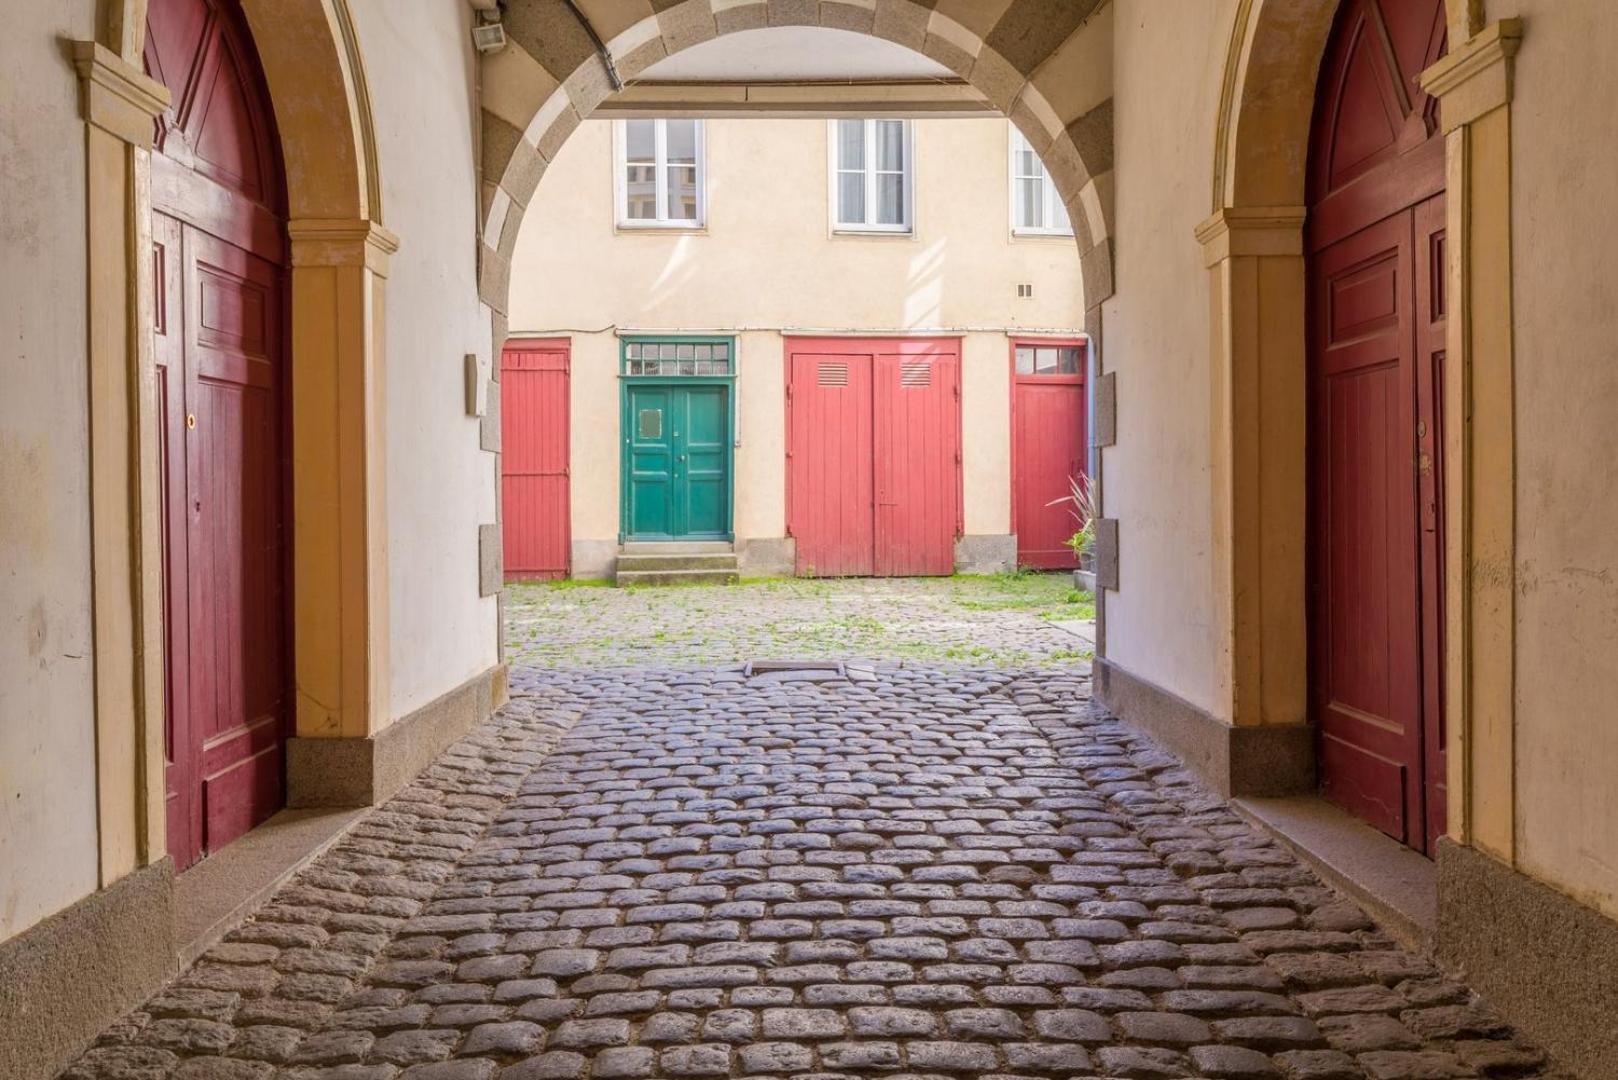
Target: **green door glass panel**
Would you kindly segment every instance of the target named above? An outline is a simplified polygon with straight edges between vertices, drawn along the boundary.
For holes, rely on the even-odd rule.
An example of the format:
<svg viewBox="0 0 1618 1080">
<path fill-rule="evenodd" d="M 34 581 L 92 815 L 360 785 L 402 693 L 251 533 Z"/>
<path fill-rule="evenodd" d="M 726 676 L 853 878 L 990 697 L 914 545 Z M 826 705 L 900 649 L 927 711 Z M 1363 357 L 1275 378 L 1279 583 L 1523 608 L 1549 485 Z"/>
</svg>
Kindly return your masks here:
<svg viewBox="0 0 1618 1080">
<path fill-rule="evenodd" d="M 731 495 L 730 414 L 731 386 L 727 383 L 706 383 L 693 385 L 628 383 L 625 392 L 627 445 L 623 509 L 626 539 L 722 539 L 729 536 Z"/>
</svg>

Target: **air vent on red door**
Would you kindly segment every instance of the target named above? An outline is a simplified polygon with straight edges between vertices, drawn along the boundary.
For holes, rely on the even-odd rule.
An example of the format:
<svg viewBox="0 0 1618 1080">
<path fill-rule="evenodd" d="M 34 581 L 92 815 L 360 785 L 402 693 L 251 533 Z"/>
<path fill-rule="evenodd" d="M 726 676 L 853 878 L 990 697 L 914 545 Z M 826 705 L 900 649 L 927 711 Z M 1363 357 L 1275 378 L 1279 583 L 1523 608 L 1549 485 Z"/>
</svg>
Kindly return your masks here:
<svg viewBox="0 0 1618 1080">
<path fill-rule="evenodd" d="M 821 386 L 831 386 L 842 387 L 848 385 L 848 364 L 844 362 L 820 361 L 817 368 L 817 384 Z"/>
<path fill-rule="evenodd" d="M 930 360 L 903 360 L 901 364 L 901 372 L 900 383 L 902 387 L 913 388 L 928 387 L 932 385 L 932 365 Z"/>
</svg>

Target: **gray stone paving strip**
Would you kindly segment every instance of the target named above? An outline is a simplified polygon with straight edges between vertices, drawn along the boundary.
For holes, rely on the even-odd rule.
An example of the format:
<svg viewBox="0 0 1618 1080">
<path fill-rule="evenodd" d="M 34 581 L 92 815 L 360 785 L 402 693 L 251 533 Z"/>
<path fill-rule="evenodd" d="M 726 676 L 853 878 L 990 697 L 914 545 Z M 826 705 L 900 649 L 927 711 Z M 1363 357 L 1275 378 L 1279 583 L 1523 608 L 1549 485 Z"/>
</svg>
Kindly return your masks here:
<svg viewBox="0 0 1618 1080">
<path fill-rule="evenodd" d="M 1396 945 L 1143 737 L 1090 708 L 1088 680 L 1076 672 L 877 666 L 852 678 L 746 679 L 739 670 L 514 673 L 515 702 L 281 893 L 274 902 L 65 1074 L 73 1080 L 593 1080 L 706 1077 L 1054 1077 L 1360 1080 L 1550 1076 L 1538 1051 L 1519 1040 L 1468 991 Z"/>
</svg>

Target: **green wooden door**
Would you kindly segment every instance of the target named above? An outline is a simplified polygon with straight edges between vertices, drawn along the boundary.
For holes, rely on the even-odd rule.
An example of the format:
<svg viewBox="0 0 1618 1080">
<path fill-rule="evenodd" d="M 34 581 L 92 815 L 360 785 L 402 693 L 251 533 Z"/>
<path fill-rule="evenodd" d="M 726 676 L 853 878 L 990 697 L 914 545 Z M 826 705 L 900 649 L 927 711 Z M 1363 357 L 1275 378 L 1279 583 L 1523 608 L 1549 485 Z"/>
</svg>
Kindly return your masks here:
<svg viewBox="0 0 1618 1080">
<path fill-rule="evenodd" d="M 731 387 L 728 382 L 692 383 L 628 383 L 625 392 L 626 455 L 623 491 L 623 520 L 626 540 L 700 539 L 729 539 L 731 527 Z"/>
</svg>

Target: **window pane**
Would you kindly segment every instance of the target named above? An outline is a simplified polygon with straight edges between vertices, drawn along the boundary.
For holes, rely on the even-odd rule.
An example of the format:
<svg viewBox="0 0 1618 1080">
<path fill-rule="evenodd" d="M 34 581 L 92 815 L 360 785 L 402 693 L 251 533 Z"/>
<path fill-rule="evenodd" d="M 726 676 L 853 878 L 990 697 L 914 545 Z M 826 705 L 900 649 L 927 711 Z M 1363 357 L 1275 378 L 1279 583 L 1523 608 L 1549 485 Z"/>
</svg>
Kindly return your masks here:
<svg viewBox="0 0 1618 1080">
<path fill-rule="evenodd" d="M 627 218 L 633 220 L 650 220 L 656 218 L 655 166 L 648 164 L 643 165 L 631 164 L 627 166 L 625 214 Z"/>
<path fill-rule="evenodd" d="M 904 168 L 904 122 L 899 120 L 882 120 L 877 122 L 877 156 L 876 167 L 880 170 L 900 170 Z"/>
<path fill-rule="evenodd" d="M 659 346 L 660 350 L 660 358 L 665 361 L 677 359 L 677 344 L 673 343 L 663 343 Z"/>
<path fill-rule="evenodd" d="M 704 343 L 695 344 L 695 358 L 699 360 L 707 360 L 712 358 L 712 345 Z"/>
<path fill-rule="evenodd" d="M 670 219 L 695 222 L 698 216 L 697 207 L 697 169 L 693 166 L 670 166 L 668 170 L 668 212 Z"/>
<path fill-rule="evenodd" d="M 1052 220 L 1051 227 L 1065 231 L 1071 232 L 1072 228 L 1069 215 L 1058 194 L 1053 188 L 1051 194 Z"/>
<path fill-rule="evenodd" d="M 637 343 L 628 343 L 626 347 L 626 357 L 630 359 L 638 359 L 640 355 L 640 345 Z"/>
<path fill-rule="evenodd" d="M 677 346 L 677 357 L 681 360 L 690 360 L 695 358 L 695 347 L 691 344 L 681 344 Z"/>
<path fill-rule="evenodd" d="M 1042 228 L 1045 224 L 1043 217 L 1043 182 L 1037 179 L 1018 179 L 1017 184 L 1017 192 L 1018 226 L 1025 228 Z"/>
<path fill-rule="evenodd" d="M 1017 151 L 1015 158 L 1015 169 L 1018 177 L 1037 177 L 1043 174 L 1043 168 L 1036 154 L 1024 144 L 1024 148 Z"/>
<path fill-rule="evenodd" d="M 1032 347 L 1018 345 L 1015 351 L 1015 367 L 1018 374 L 1025 375 L 1034 373 L 1034 351 Z"/>
<path fill-rule="evenodd" d="M 713 345 L 713 354 L 716 359 L 726 359 L 729 355 L 729 343 L 717 343 Z"/>
<path fill-rule="evenodd" d="M 864 159 L 864 122 L 860 120 L 849 120 L 845 119 L 838 122 L 838 168 L 843 169 L 863 169 L 865 164 Z"/>
<path fill-rule="evenodd" d="M 666 127 L 666 157 L 669 164 L 695 165 L 697 158 L 696 150 L 698 121 L 689 119 L 664 120 Z"/>
<path fill-rule="evenodd" d="M 1075 347 L 1062 347 L 1059 351 L 1058 371 L 1062 374 L 1079 374 L 1079 349 Z"/>
<path fill-rule="evenodd" d="M 865 223 L 865 178 L 863 173 L 840 172 L 838 176 L 838 222 L 854 224 Z"/>
<path fill-rule="evenodd" d="M 625 122 L 626 160 L 633 163 L 637 162 L 652 163 L 655 159 L 655 120 L 630 120 Z"/>
<path fill-rule="evenodd" d="M 1035 369 L 1037 374 L 1055 374 L 1058 362 L 1057 349 L 1048 347 L 1039 347 L 1036 351 L 1036 360 Z"/>
<path fill-rule="evenodd" d="M 904 190 L 904 178 L 902 174 L 884 174 L 877 176 L 878 212 L 876 223 L 886 225 L 903 225 L 905 220 Z"/>
</svg>

